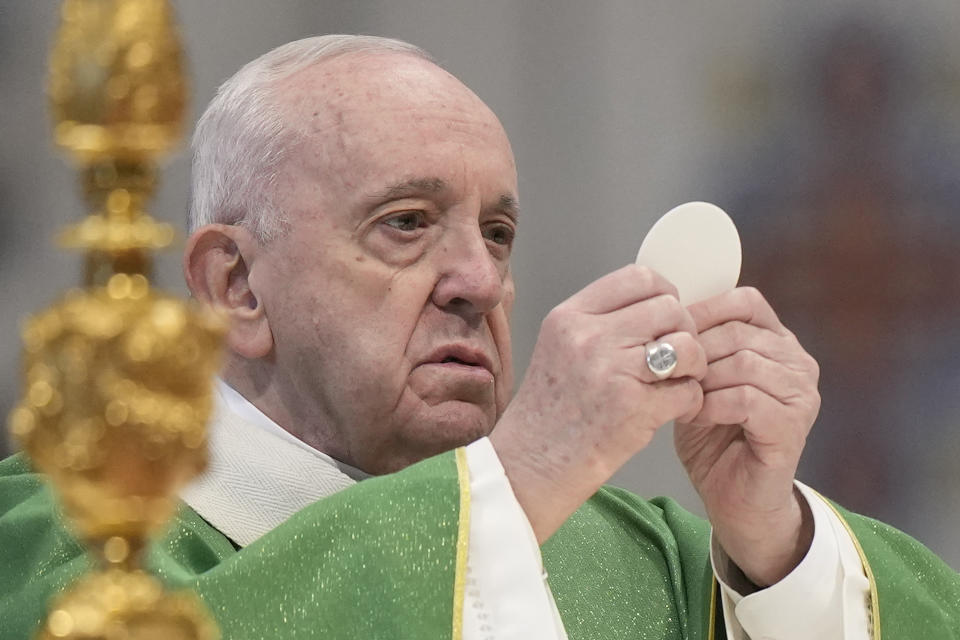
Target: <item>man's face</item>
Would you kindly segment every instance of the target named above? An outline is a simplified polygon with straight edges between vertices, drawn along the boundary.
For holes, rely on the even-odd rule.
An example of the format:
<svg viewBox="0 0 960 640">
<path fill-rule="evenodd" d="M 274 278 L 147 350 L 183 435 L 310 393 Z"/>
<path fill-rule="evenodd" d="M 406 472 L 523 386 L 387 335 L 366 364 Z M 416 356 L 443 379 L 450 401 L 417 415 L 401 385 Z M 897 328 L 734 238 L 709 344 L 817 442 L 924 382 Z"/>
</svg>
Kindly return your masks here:
<svg viewBox="0 0 960 640">
<path fill-rule="evenodd" d="M 289 232 L 268 246 L 260 264 L 251 271 L 251 283 L 263 302 L 274 340 L 275 383 L 286 411 L 297 424 L 282 425 L 335 457 L 372 473 L 388 472 L 488 434 L 508 402 L 512 381 L 508 317 L 514 294 L 509 261 L 516 225 L 517 181 L 513 156 L 503 129 L 488 108 L 456 79 L 429 63 L 405 54 L 344 55 L 289 77 L 280 87 L 286 121 L 306 136 L 282 167 L 277 199 L 291 222 Z"/>
</svg>

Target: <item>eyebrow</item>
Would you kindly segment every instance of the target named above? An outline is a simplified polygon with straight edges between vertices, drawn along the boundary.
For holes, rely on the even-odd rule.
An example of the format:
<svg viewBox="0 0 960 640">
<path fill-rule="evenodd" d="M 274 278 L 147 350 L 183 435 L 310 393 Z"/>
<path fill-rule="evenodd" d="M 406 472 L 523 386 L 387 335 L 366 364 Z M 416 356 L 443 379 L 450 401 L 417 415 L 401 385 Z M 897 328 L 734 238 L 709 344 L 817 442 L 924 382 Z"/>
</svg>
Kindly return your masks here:
<svg viewBox="0 0 960 640">
<path fill-rule="evenodd" d="M 519 203 L 516 197 L 508 194 L 504 194 L 500 196 L 498 204 L 498 209 L 513 220 L 515 224 L 519 222 L 519 216 L 520 210 Z"/>
<path fill-rule="evenodd" d="M 448 183 L 441 178 L 433 177 L 423 177 L 404 180 L 388 187 L 382 191 L 370 197 L 382 200 L 399 199 L 425 193 L 439 193 L 448 189 Z M 519 217 L 519 202 L 515 196 L 508 194 L 503 194 L 499 197 L 496 209 L 509 217 L 517 224 Z"/>
<path fill-rule="evenodd" d="M 411 178 L 390 186 L 383 191 L 372 196 L 379 199 L 394 199 L 406 197 L 424 192 L 435 193 L 443 191 L 447 189 L 447 182 L 440 178 Z"/>
</svg>

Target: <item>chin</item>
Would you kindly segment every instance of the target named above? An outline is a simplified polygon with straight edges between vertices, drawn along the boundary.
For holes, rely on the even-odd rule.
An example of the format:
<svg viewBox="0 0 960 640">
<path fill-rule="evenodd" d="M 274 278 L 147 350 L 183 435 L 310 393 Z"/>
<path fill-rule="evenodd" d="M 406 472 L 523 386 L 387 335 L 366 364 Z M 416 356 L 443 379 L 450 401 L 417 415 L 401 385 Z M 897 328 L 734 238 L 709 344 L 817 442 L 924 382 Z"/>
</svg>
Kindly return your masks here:
<svg viewBox="0 0 960 640">
<path fill-rule="evenodd" d="M 464 408 L 451 407 L 441 413 L 421 420 L 403 430 L 391 450 L 372 473 L 381 474 L 394 472 L 428 458 L 469 444 L 490 434 L 495 423 L 495 409 L 484 410 L 474 404 Z"/>
</svg>

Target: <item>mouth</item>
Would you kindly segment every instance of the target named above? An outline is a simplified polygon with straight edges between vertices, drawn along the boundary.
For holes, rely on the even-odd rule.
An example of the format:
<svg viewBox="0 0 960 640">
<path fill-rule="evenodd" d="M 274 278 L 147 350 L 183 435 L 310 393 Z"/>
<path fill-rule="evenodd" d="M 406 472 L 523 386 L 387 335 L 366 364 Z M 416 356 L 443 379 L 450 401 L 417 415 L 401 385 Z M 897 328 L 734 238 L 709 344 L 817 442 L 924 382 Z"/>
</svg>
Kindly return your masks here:
<svg viewBox="0 0 960 640">
<path fill-rule="evenodd" d="M 491 374 L 493 373 L 493 367 L 491 359 L 482 351 L 465 345 L 448 345 L 433 352 L 422 364 L 432 364 L 472 368 L 485 370 Z"/>
</svg>

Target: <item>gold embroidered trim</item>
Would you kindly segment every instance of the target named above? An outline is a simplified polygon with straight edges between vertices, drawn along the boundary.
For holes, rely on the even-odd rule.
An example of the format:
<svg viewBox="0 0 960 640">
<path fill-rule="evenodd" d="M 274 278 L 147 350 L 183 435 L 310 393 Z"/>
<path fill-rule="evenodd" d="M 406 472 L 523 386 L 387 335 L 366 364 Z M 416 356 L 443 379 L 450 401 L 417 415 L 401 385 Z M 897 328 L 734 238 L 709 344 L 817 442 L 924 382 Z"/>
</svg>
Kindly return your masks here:
<svg viewBox="0 0 960 640">
<path fill-rule="evenodd" d="M 712 580 L 710 603 L 710 609 L 708 629 L 708 640 L 715 640 L 716 634 L 716 612 L 717 600 L 718 582 L 715 575 Z"/>
<path fill-rule="evenodd" d="M 459 511 L 458 534 L 456 548 L 456 561 L 454 591 L 452 640 L 462 640 L 463 634 L 463 617 L 469 537 L 471 500 L 469 467 L 467 461 L 465 449 L 461 447 L 455 450 L 460 498 Z"/>
<path fill-rule="evenodd" d="M 881 640 L 881 627 L 879 611 L 879 603 L 877 587 L 874 575 L 865 553 L 856 536 L 844 517 L 830 501 L 814 490 L 814 492 L 835 514 L 849 534 L 859 556 L 865 573 L 870 585 L 870 615 L 872 630 L 871 638 L 874 640 Z"/>
</svg>

